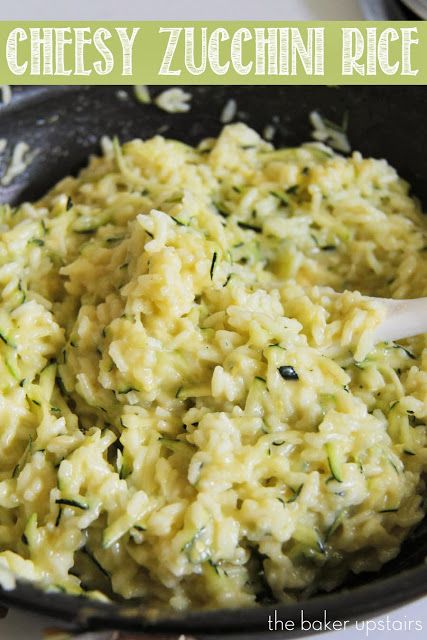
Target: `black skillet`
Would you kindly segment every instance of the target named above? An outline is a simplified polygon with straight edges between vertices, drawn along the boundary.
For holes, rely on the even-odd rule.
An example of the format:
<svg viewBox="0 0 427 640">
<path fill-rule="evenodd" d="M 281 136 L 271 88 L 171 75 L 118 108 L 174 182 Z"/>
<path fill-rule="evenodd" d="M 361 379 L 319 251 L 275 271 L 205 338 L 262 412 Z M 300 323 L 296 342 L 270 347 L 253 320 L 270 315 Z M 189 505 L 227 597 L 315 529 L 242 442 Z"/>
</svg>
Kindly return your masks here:
<svg viewBox="0 0 427 640">
<path fill-rule="evenodd" d="M 193 96 L 191 112 L 169 115 L 152 105 L 141 105 L 134 99 L 132 89 L 125 87 L 41 87 L 15 88 L 12 104 L 0 108 L 0 138 L 7 138 L 9 149 L 21 139 L 40 151 L 27 170 L 7 187 L 0 187 L 0 202 L 18 202 L 39 197 L 59 179 L 83 166 L 89 154 L 97 151 L 101 135 L 118 135 L 121 141 L 137 137 L 147 138 L 162 130 L 166 136 L 192 143 L 198 142 L 202 137 L 216 135 L 221 127 L 219 116 L 228 98 L 236 99 L 239 118 L 261 132 L 275 117 L 279 117 L 275 145 L 296 145 L 310 139 L 309 111 L 316 109 L 333 121 L 340 122 L 347 111 L 349 118 L 348 135 L 353 147 L 366 155 L 385 158 L 412 184 L 414 193 L 427 205 L 427 126 L 426 121 L 427 87 L 189 87 Z M 295 621 L 295 630 L 286 635 L 297 638 L 303 608 L 305 620 L 323 620 L 326 611 L 327 620 L 352 620 L 370 617 L 408 602 L 427 593 L 427 518 L 405 543 L 398 558 L 386 565 L 380 573 L 352 576 L 342 590 L 329 594 L 322 594 L 294 605 L 265 605 L 248 609 L 220 610 L 179 614 L 163 613 L 157 618 L 140 603 L 105 605 L 62 594 L 45 594 L 27 584 L 19 584 L 13 592 L 0 592 L 1 602 L 52 615 L 81 628 L 125 629 L 176 638 L 183 632 L 199 638 L 256 638 L 260 640 L 271 637 L 267 619 L 277 608 L 277 617 L 283 621 Z M 7 154 L 0 163 L 0 175 L 7 164 Z M 153 95 L 163 89 L 152 88 Z"/>
</svg>

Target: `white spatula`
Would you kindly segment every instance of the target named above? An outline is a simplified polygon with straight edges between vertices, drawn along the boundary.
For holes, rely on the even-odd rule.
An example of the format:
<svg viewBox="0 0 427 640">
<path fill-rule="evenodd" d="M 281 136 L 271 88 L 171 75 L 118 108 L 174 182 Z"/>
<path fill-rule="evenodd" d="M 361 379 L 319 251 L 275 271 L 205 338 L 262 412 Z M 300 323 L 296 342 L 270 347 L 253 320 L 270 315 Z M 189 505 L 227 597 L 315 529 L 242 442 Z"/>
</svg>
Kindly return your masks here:
<svg viewBox="0 0 427 640">
<path fill-rule="evenodd" d="M 423 333 L 427 333 L 427 297 L 411 299 L 402 300 L 396 299 L 370 298 L 384 305 L 386 312 L 386 317 L 378 326 L 375 333 L 375 343 L 382 342 L 393 341 L 415 336 Z"/>
</svg>

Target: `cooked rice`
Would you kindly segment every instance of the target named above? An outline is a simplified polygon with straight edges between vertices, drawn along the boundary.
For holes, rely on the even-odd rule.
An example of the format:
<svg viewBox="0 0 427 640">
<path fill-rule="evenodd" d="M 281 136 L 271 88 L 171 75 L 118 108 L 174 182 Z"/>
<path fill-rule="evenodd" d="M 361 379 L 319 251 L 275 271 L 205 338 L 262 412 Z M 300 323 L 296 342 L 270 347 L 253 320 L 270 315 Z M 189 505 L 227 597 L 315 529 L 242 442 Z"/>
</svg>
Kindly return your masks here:
<svg viewBox="0 0 427 640">
<path fill-rule="evenodd" d="M 166 90 L 157 95 L 154 101 L 157 107 L 169 113 L 183 113 L 188 112 L 191 108 L 191 101 L 192 95 L 179 87 L 175 87 Z"/>
<path fill-rule="evenodd" d="M 10 86 L 8 85 L 0 85 L 1 102 L 5 105 L 8 105 L 12 100 L 12 90 Z"/>
<path fill-rule="evenodd" d="M 372 344 L 373 331 L 384 315 L 382 306 L 368 301 L 362 294 L 400 298 L 427 295 L 426 222 L 407 185 L 384 160 L 363 159 L 359 152 L 346 159 L 317 143 L 277 151 L 243 124 L 226 127 L 217 140 L 206 140 L 197 149 L 160 137 L 123 144 L 104 142 L 105 156 L 93 158 L 77 178 L 66 177 L 42 201 L 17 208 L 2 206 L 0 337 L 0 583 L 12 589 L 15 576 L 39 582 L 44 587 L 100 597 L 141 597 L 148 603 L 176 608 L 249 605 L 272 597 L 283 601 L 339 586 L 349 572 L 375 571 L 398 554 L 401 542 L 422 518 L 426 464 L 427 364 L 426 335 L 397 344 Z"/>
<path fill-rule="evenodd" d="M 220 117 L 220 122 L 223 124 L 227 124 L 231 122 L 235 118 L 237 111 L 237 102 L 233 99 L 229 99 L 224 106 L 221 112 Z"/>
<path fill-rule="evenodd" d="M 7 186 L 13 182 L 15 178 L 24 172 L 31 163 L 37 154 L 38 150 L 31 150 L 29 145 L 23 141 L 19 141 L 14 147 L 11 154 L 11 157 L 4 173 L 0 178 L 0 185 Z M 3 139 L 0 142 L 1 154 L 7 148 L 7 140 L 5 145 Z"/>
<path fill-rule="evenodd" d="M 150 104 L 151 102 L 151 96 L 148 87 L 145 85 L 136 85 L 134 88 L 134 94 L 136 98 L 140 103 L 145 104 Z"/>
</svg>

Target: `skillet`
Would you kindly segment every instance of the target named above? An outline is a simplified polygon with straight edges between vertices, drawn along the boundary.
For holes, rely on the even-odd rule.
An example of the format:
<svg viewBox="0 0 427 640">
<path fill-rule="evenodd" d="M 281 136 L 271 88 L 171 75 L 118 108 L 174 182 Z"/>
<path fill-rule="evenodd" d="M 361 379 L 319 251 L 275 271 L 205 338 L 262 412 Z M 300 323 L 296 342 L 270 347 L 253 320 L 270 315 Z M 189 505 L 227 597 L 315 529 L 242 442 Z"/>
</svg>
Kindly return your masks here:
<svg viewBox="0 0 427 640">
<path fill-rule="evenodd" d="M 22 139 L 39 152 L 29 167 L 8 186 L 0 187 L 0 202 L 18 203 L 38 198 L 61 178 L 80 169 L 89 155 L 99 150 L 99 139 L 102 135 L 117 136 L 123 141 L 137 137 L 148 138 L 158 133 L 190 143 L 196 143 L 203 137 L 217 135 L 222 127 L 219 116 L 228 99 L 236 99 L 239 119 L 261 132 L 275 115 L 279 118 L 274 144 L 280 146 L 294 146 L 310 139 L 309 112 L 315 109 L 334 122 L 341 122 L 346 111 L 349 118 L 348 135 L 353 148 L 361 151 L 365 156 L 385 157 L 411 185 L 427 209 L 427 126 L 425 118 L 427 87 L 322 87 L 295 86 L 225 87 L 198 86 L 188 88 L 192 95 L 192 110 L 185 114 L 168 114 L 153 105 L 142 105 L 136 101 L 131 87 L 38 87 L 14 87 L 12 103 L 0 107 L 0 137 L 8 140 L 9 149 Z M 338 591 L 294 604 L 270 604 L 252 608 L 193 612 L 180 614 L 152 611 L 140 603 L 102 604 L 63 594 L 42 592 L 29 584 L 20 583 L 14 591 L 0 591 L 0 599 L 3 603 L 52 615 L 81 629 L 123 629 L 176 638 L 182 633 L 189 633 L 200 639 L 265 639 L 272 636 L 267 620 L 277 609 L 277 619 L 295 622 L 294 630 L 284 635 L 296 638 L 301 632 L 301 609 L 306 621 L 334 620 L 352 620 L 370 617 L 404 604 L 427 593 L 427 518 L 404 544 L 399 556 L 377 573 L 354 576 Z M 5 170 L 6 156 L 0 162 L 0 175 Z M 152 88 L 153 95 L 164 89 Z"/>
</svg>

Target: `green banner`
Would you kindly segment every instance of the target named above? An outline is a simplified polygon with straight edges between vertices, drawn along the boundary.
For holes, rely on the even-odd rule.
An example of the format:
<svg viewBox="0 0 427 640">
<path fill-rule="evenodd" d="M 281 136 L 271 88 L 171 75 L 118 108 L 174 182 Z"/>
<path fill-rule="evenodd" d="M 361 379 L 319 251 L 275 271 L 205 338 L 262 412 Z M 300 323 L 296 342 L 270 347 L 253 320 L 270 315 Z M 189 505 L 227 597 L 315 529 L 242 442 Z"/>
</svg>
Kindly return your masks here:
<svg viewBox="0 0 427 640">
<path fill-rule="evenodd" d="M 427 84 L 427 23 L 422 21 L 404 22 L 253 22 L 246 21 L 202 22 L 63 22 L 0 22 L 0 81 L 6 84 L 243 84 Z"/>
</svg>

